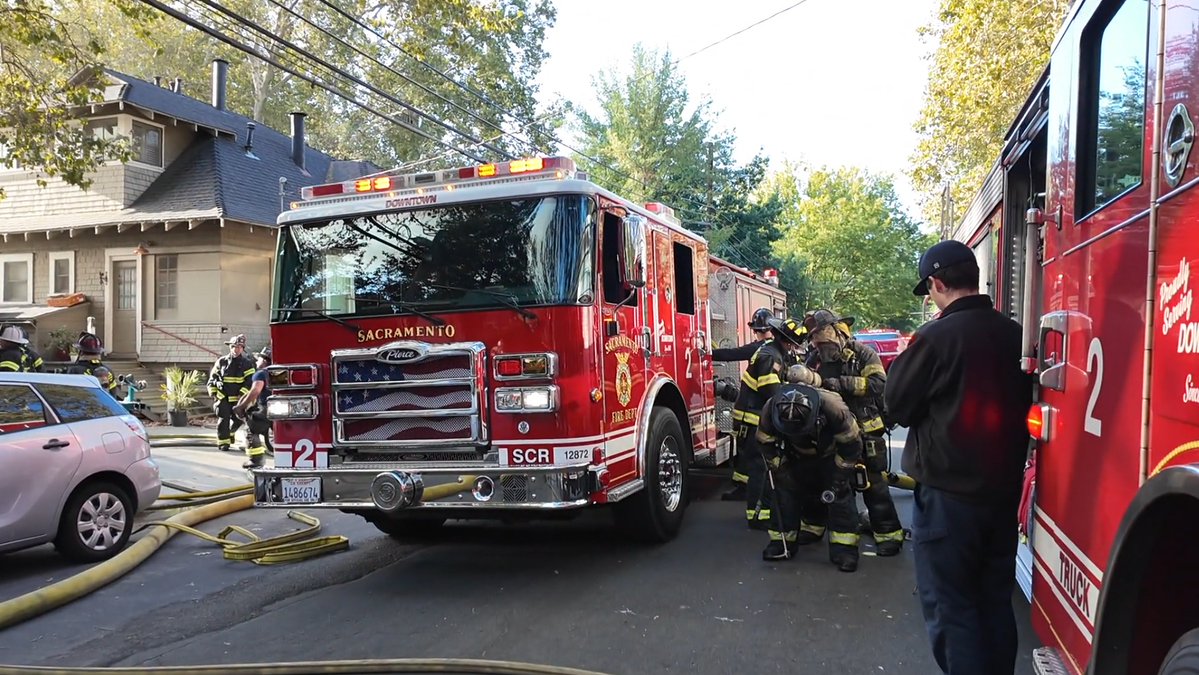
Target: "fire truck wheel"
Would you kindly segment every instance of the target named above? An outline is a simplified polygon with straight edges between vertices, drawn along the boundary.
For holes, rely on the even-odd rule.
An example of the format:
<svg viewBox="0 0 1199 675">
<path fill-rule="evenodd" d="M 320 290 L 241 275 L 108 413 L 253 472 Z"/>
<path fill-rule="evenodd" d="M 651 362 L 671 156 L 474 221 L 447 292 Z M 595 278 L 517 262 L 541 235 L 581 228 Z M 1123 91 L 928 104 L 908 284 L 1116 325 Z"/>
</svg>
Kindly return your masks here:
<svg viewBox="0 0 1199 675">
<path fill-rule="evenodd" d="M 614 514 L 618 528 L 634 539 L 653 543 L 669 541 L 676 536 L 681 526 L 688 498 L 687 473 L 691 454 L 690 445 L 685 438 L 677 418 L 670 410 L 664 407 L 655 407 L 651 414 L 646 447 L 644 489 L 616 504 Z"/>
<path fill-rule="evenodd" d="M 1199 629 L 1193 629 L 1180 637 L 1171 648 L 1159 671 L 1159 675 L 1181 675 L 1199 672 Z"/>
<path fill-rule="evenodd" d="M 394 538 L 402 540 L 414 540 L 428 538 L 440 532 L 447 519 L 442 518 L 426 519 L 405 518 L 398 519 L 380 515 L 369 519 L 380 531 Z"/>
</svg>

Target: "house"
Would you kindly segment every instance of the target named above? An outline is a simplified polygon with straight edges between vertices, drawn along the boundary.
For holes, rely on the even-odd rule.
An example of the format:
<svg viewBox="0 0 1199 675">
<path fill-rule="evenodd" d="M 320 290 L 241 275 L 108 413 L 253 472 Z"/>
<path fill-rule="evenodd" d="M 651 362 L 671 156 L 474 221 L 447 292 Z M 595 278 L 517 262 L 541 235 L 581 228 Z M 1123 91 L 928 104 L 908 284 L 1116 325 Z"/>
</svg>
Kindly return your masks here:
<svg viewBox="0 0 1199 675">
<path fill-rule="evenodd" d="M 83 113 L 84 122 L 96 135 L 129 137 L 135 155 L 131 162 L 110 162 L 96 170 L 91 188 L 85 191 L 53 178 L 39 188 L 35 171 L 0 168 L 0 185 L 8 196 L 0 202 L 0 323 L 21 323 L 49 361 L 57 356 L 48 339 L 52 328 L 66 328 L 72 335 L 92 324 L 113 359 L 144 364 L 207 365 L 227 350 L 223 343 L 233 334 L 246 333 L 251 350 L 267 345 L 277 214 L 303 187 L 325 181 L 333 159 L 305 144 L 303 113 L 292 113 L 290 137 L 226 109 L 227 62 L 213 61 L 211 98 L 206 102 L 187 96 L 178 78 L 168 87 L 109 70 L 102 98 Z"/>
</svg>

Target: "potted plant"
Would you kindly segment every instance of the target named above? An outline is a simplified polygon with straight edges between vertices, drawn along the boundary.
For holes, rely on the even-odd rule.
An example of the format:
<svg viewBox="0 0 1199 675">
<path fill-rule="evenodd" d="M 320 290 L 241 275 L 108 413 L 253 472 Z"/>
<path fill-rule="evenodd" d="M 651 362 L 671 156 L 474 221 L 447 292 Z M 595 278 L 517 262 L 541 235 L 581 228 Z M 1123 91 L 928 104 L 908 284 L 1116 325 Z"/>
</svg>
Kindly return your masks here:
<svg viewBox="0 0 1199 675">
<path fill-rule="evenodd" d="M 51 361 L 64 362 L 71 360 L 71 350 L 75 342 L 75 334 L 65 327 L 60 327 L 52 330 L 47 334 L 46 345 L 49 355 Z"/>
<path fill-rule="evenodd" d="M 197 402 L 196 395 L 199 389 L 202 375 L 198 370 L 184 371 L 176 366 L 170 366 L 164 370 L 165 383 L 161 385 L 162 391 L 161 397 L 167 407 L 168 422 L 171 426 L 178 427 L 187 426 L 188 419 L 187 408 Z"/>
</svg>

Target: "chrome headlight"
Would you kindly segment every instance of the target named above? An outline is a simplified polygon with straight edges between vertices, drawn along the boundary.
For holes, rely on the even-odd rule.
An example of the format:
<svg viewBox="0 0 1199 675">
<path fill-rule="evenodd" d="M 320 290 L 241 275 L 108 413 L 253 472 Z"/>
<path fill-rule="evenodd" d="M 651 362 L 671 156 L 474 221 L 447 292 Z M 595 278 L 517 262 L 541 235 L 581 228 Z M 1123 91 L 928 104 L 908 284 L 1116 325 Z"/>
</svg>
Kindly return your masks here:
<svg viewBox="0 0 1199 675">
<path fill-rule="evenodd" d="M 557 410 L 559 397 L 559 390 L 557 386 L 540 386 L 538 387 L 503 388 L 496 389 L 495 404 L 495 411 L 500 412 L 551 412 Z"/>
<path fill-rule="evenodd" d="M 270 396 L 266 404 L 266 414 L 269 419 L 315 419 L 317 412 L 316 396 L 288 397 Z"/>
</svg>

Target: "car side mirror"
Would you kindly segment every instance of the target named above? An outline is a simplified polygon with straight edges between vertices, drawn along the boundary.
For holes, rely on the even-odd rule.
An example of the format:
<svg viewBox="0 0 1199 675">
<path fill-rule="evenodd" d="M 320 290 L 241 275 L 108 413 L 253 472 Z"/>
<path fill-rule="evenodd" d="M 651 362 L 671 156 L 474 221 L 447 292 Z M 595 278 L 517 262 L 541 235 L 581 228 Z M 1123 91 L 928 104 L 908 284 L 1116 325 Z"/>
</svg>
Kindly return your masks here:
<svg viewBox="0 0 1199 675">
<path fill-rule="evenodd" d="M 646 280 L 645 250 L 646 246 L 645 235 L 645 218 L 635 214 L 629 214 L 622 219 L 618 251 L 622 284 L 627 291 L 645 286 Z"/>
</svg>

